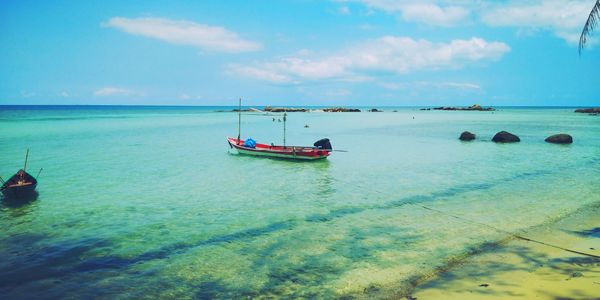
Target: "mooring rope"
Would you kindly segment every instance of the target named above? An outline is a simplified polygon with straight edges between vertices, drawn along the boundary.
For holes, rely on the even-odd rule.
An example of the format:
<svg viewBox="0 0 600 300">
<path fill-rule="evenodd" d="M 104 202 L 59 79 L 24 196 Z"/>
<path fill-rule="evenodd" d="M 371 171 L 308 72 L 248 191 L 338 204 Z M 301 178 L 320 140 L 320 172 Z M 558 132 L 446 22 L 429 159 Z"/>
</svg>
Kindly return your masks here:
<svg viewBox="0 0 600 300">
<path fill-rule="evenodd" d="M 495 231 L 506 234 L 515 238 L 526 241 L 532 242 L 576 254 L 595 258 L 600 259 L 599 255 L 592 254 L 571 249 L 570 249 L 557 245 L 534 239 L 522 236 L 516 233 L 497 228 L 488 224 L 471 220 L 463 217 L 458 216 L 436 209 L 421 204 L 411 203 L 405 203 L 408 205 L 412 205 L 450 217 L 469 223 L 487 227 Z M 373 189 L 369 187 L 365 188 L 374 192 L 384 195 L 386 194 L 378 190 Z M 349 185 L 355 186 L 357 185 L 337 179 L 335 180 Z"/>
<path fill-rule="evenodd" d="M 527 241 L 536 243 L 558 249 L 566 251 L 572 253 L 581 255 L 600 259 L 600 256 L 571 249 L 534 239 L 525 237 L 521 235 L 501 229 L 495 227 L 485 223 L 475 221 L 462 217 L 458 216 L 439 210 L 428 207 L 424 205 L 411 203 L 410 205 L 414 205 L 422 208 L 428 210 L 444 215 L 466 222 L 473 224 L 484 226 L 496 231 L 509 235 L 515 238 Z"/>
</svg>

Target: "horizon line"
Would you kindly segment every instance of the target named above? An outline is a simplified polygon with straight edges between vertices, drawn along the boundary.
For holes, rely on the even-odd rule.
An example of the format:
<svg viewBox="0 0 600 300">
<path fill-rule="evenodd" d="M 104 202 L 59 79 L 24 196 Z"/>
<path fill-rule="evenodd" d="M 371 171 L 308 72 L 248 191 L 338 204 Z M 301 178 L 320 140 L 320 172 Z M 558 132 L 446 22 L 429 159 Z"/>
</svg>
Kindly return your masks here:
<svg viewBox="0 0 600 300">
<path fill-rule="evenodd" d="M 180 105 L 174 104 L 170 105 L 164 104 L 0 104 L 0 107 L 82 107 L 238 107 L 238 105 Z M 390 107 L 399 108 L 403 107 L 407 108 L 422 107 L 428 108 L 441 107 L 468 107 L 472 105 L 265 105 L 259 104 L 261 105 L 242 105 L 242 107 L 263 107 L 284 108 L 288 107 L 293 108 L 300 108 L 304 107 L 308 108 L 313 107 L 370 107 L 374 108 L 381 107 Z M 482 107 L 520 107 L 524 108 L 528 107 L 547 108 L 569 108 L 592 107 L 596 105 L 527 105 L 482 105 Z"/>
</svg>

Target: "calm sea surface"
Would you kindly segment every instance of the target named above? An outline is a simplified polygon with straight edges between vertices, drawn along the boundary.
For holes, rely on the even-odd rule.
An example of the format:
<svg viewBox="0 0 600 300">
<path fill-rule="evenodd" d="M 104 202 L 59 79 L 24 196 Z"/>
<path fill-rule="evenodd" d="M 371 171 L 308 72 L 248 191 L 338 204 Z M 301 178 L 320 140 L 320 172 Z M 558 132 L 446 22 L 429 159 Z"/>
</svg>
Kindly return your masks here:
<svg viewBox="0 0 600 300">
<path fill-rule="evenodd" d="M 239 298 L 243 296 L 300 297 L 386 296 L 402 294 L 415 278 L 426 275 L 487 243 L 501 240 L 507 236 L 486 227 L 451 218 L 415 205 L 420 204 L 516 233 L 533 226 L 548 224 L 586 205 L 600 202 L 600 117 L 572 113 L 573 109 L 505 108 L 495 112 L 422 111 L 415 108 L 387 108 L 385 113 L 290 113 L 288 119 L 288 144 L 307 145 L 328 136 L 335 148 L 349 151 L 333 153 L 327 160 L 301 163 L 241 156 L 231 152 L 225 138 L 237 135 L 237 114 L 214 111 L 232 108 L 124 107 L 0 107 L 0 174 L 5 180 L 22 167 L 25 150 L 30 148 L 29 171 L 34 175 L 43 166 L 38 185 L 39 199 L 22 206 L 0 205 L 0 299 L 65 298 Z M 282 143 L 282 124 L 265 116 L 250 114 L 242 118 L 242 137 L 268 143 Z M 521 143 L 501 145 L 489 141 L 501 129 L 520 135 Z M 573 135 L 575 144 L 564 146 L 544 143 L 544 137 L 563 132 Z M 478 140 L 463 144 L 456 138 L 465 129 L 477 134 Z"/>
</svg>

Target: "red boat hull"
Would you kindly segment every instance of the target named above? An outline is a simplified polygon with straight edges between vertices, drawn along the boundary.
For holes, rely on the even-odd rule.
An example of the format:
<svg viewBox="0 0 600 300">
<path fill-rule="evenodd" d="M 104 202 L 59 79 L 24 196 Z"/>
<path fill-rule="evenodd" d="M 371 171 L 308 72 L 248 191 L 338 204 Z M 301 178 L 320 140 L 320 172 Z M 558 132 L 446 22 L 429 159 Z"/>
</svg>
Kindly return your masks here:
<svg viewBox="0 0 600 300">
<path fill-rule="evenodd" d="M 314 147 L 292 146 L 280 146 L 263 144 L 257 143 L 255 148 L 244 147 L 244 140 L 239 140 L 235 138 L 228 138 L 228 142 L 231 147 L 236 149 L 241 154 L 257 156 L 270 157 L 298 160 L 313 160 L 326 158 L 330 153 L 330 151 L 325 149 L 319 149 Z"/>
</svg>

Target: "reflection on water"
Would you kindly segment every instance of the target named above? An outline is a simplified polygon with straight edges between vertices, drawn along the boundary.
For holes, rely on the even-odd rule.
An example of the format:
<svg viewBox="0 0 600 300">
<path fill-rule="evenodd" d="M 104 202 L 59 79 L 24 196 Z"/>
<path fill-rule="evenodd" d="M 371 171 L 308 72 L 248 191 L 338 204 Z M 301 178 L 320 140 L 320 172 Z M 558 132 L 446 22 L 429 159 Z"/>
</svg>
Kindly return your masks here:
<svg viewBox="0 0 600 300">
<path fill-rule="evenodd" d="M 23 211 L 27 211 L 27 209 L 18 209 L 30 206 L 34 207 L 36 206 L 32 206 L 32 202 L 36 201 L 39 197 L 39 191 L 34 191 L 34 192 L 23 196 L 17 197 L 12 197 L 0 196 L 0 201 L 2 209 L 5 209 L 13 213 Z"/>
</svg>

